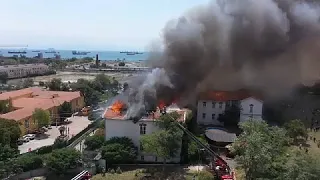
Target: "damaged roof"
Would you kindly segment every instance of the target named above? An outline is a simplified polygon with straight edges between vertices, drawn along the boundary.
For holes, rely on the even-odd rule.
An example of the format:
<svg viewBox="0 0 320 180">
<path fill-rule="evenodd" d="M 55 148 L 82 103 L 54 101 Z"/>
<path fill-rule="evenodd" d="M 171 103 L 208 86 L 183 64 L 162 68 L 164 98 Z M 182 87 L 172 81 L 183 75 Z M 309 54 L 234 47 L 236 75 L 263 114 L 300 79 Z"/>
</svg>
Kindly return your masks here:
<svg viewBox="0 0 320 180">
<path fill-rule="evenodd" d="M 252 97 L 259 100 L 263 100 L 262 95 L 259 93 L 254 92 L 247 90 L 239 90 L 237 91 L 212 91 L 204 92 L 199 94 L 199 100 L 210 100 L 223 102 L 227 101 L 238 100 L 242 100 Z"/>
</svg>

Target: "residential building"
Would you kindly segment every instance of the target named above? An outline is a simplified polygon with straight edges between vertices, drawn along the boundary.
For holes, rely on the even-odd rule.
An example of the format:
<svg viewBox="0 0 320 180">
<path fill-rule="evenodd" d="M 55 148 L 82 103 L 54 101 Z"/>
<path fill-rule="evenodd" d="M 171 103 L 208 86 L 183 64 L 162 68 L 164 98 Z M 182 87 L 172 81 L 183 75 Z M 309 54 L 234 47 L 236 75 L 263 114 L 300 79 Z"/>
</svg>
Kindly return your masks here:
<svg viewBox="0 0 320 180">
<path fill-rule="evenodd" d="M 73 92 L 51 91 L 47 91 L 37 87 L 33 87 L 31 88 L 22 89 L 20 90 L 7 92 L 0 94 L 0 101 L 7 100 L 11 101 L 12 106 L 12 110 L 9 112 L 4 114 L 0 114 L 0 118 L 18 121 L 23 135 L 24 134 L 34 131 L 36 127 L 36 123 L 34 119 L 33 121 L 32 115 L 35 109 L 39 108 L 44 110 L 48 110 L 50 112 L 51 120 L 53 121 L 57 121 L 59 117 L 58 110 L 59 106 L 65 102 L 71 103 L 72 111 L 75 112 L 81 110 L 84 106 L 84 99 L 79 92 Z"/>
<path fill-rule="evenodd" d="M 22 64 L 20 65 L 12 65 L 0 66 L 0 73 L 4 74 L 3 73 L 7 74 L 8 78 L 8 79 L 17 78 L 27 77 L 31 75 L 42 75 L 48 73 L 50 70 L 48 66 L 44 64 Z"/>
<path fill-rule="evenodd" d="M 138 160 L 148 162 L 162 162 L 164 160 L 152 154 L 144 153 L 140 141 L 141 136 L 152 133 L 159 130 L 159 128 L 156 124 L 156 120 L 161 114 L 159 108 L 157 112 L 142 117 L 138 122 L 134 123 L 133 120 L 125 118 L 125 112 L 120 114 L 113 111 L 111 107 L 106 109 L 104 114 L 105 122 L 105 136 L 107 140 L 113 137 L 126 137 L 130 138 L 138 149 Z M 178 121 L 185 121 L 187 114 L 188 110 L 184 109 L 180 109 L 177 105 L 174 104 L 166 108 L 166 112 L 168 113 L 172 112 L 176 112 L 181 115 Z M 180 162 L 180 152 L 178 152 L 177 157 L 166 161 L 168 162 Z"/>
<path fill-rule="evenodd" d="M 260 120 L 262 119 L 262 114 L 263 102 L 261 96 L 255 94 L 244 90 L 241 90 L 232 92 L 224 91 L 214 91 L 203 93 L 201 93 L 198 99 L 197 110 L 197 121 L 199 124 L 210 125 L 224 125 L 218 119 L 225 111 L 229 106 L 235 105 L 240 108 L 240 122 L 243 122 L 251 118 L 253 119 Z"/>
</svg>

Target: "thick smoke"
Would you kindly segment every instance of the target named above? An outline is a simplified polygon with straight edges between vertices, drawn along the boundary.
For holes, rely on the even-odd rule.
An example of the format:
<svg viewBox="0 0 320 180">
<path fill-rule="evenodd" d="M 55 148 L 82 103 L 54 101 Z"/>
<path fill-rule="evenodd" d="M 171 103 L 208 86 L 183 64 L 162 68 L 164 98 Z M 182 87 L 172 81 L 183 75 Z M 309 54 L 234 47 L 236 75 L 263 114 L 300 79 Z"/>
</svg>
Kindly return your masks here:
<svg viewBox="0 0 320 180">
<path fill-rule="evenodd" d="M 164 50 L 159 54 L 151 56 L 150 62 L 156 69 L 146 76 L 141 84 L 136 84 L 138 88 L 133 87 L 131 96 L 134 100 L 130 102 L 129 117 L 138 115 L 159 99 L 171 100 L 179 96 L 183 104 L 191 102 L 199 92 L 210 90 L 234 90 L 245 88 L 261 90 L 270 96 L 284 95 L 298 84 L 311 84 L 318 80 L 320 73 L 320 59 L 320 25 L 319 21 L 320 11 L 318 2 L 302 0 L 214 0 L 208 4 L 193 9 L 179 19 L 168 22 L 163 32 L 163 40 Z"/>
</svg>

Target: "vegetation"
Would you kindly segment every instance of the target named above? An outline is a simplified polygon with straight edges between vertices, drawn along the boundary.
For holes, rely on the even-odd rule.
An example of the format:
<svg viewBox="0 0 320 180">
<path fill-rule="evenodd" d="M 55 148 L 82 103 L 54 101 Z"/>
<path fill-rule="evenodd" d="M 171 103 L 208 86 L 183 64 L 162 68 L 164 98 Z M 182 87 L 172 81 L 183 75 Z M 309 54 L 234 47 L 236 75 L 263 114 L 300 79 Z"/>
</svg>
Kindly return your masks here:
<svg viewBox="0 0 320 180">
<path fill-rule="evenodd" d="M 62 149 L 54 150 L 47 158 L 47 167 L 48 167 L 54 172 L 58 174 L 63 174 L 67 172 L 69 170 L 77 167 L 80 161 L 81 157 L 81 153 L 74 149 L 68 148 L 64 148 Z"/>
<path fill-rule="evenodd" d="M 36 169 L 43 167 L 43 160 L 41 156 L 33 154 L 24 154 L 15 159 L 15 162 L 22 170 L 24 172 Z"/>
<path fill-rule="evenodd" d="M 1 100 L 0 103 L 0 113 L 3 114 L 10 112 L 12 109 L 12 100 L 10 99 L 8 100 Z"/>
<path fill-rule="evenodd" d="M 4 72 L 0 72 L 0 83 L 6 84 L 4 83 L 6 83 L 8 78 L 8 74 Z"/>
<path fill-rule="evenodd" d="M 23 88 L 25 88 L 32 87 L 34 84 L 34 82 L 32 78 L 28 78 L 24 80 L 22 84 Z"/>
<path fill-rule="evenodd" d="M 104 136 L 98 135 L 94 135 L 92 136 L 88 136 L 85 140 L 84 144 L 86 145 L 86 149 L 89 150 L 95 150 L 100 148 L 104 145 L 105 141 L 105 140 Z"/>
<path fill-rule="evenodd" d="M 316 180 L 320 175 L 320 163 L 319 159 L 313 158 L 308 154 L 289 147 L 289 140 L 285 129 L 277 127 L 270 127 L 264 122 L 252 120 L 239 125 L 243 132 L 232 146 L 233 152 L 237 154 L 236 159 L 238 165 L 244 172 L 245 180 L 264 179 L 297 179 L 295 180 L 301 179 Z"/>
<path fill-rule="evenodd" d="M 219 121 L 224 123 L 224 126 L 227 127 L 237 127 L 240 120 L 240 110 L 239 106 L 233 105 L 231 106 L 226 108 L 225 112 L 219 117 L 218 118 Z"/>
<path fill-rule="evenodd" d="M 17 148 L 17 144 L 16 143 L 21 134 L 21 130 L 20 130 L 18 122 L 13 120 L 1 119 L 0 117 L 0 144 L 4 145 L 8 145 L 13 148 Z"/>
<path fill-rule="evenodd" d="M 300 138 L 305 141 L 308 134 L 307 130 L 305 126 L 301 120 L 296 119 L 286 123 L 285 124 L 284 126 L 286 130 L 289 137 L 293 139 L 293 141 L 295 144 L 298 140 L 298 138 Z"/>
<path fill-rule="evenodd" d="M 32 116 L 33 119 L 36 124 L 38 129 L 44 126 L 46 126 L 50 124 L 51 123 L 50 120 L 50 115 L 49 111 L 37 108 L 33 113 Z"/>
<path fill-rule="evenodd" d="M 125 62 L 120 62 L 119 61 L 118 66 L 125 66 Z"/>
<path fill-rule="evenodd" d="M 142 146 L 144 152 L 151 153 L 155 155 L 164 159 L 163 163 L 165 164 L 168 159 L 176 157 L 179 150 L 180 150 L 182 137 L 183 132 L 174 124 L 177 119 L 180 115 L 176 113 L 169 113 L 171 114 L 166 114 L 161 116 L 158 120 L 158 126 L 162 129 L 151 134 L 142 136 L 141 141 Z"/>
<path fill-rule="evenodd" d="M 137 156 L 137 149 L 131 139 L 130 139 L 126 137 L 114 137 L 107 141 L 106 141 L 105 145 L 101 148 L 102 152 L 101 153 L 102 157 L 106 160 L 108 165 L 119 164 L 126 163 L 130 163 L 134 162 Z"/>
<path fill-rule="evenodd" d="M 66 147 L 68 143 L 66 139 L 58 137 L 57 137 L 54 142 L 53 146 L 51 147 L 54 149 L 58 149 Z"/>
<path fill-rule="evenodd" d="M 192 140 L 193 141 L 189 141 L 188 148 L 188 157 L 189 163 L 199 163 L 199 159 L 201 160 L 205 159 L 204 153 L 201 152 L 198 145 Z M 198 137 L 198 140 L 202 142 L 203 144 L 207 144 L 207 141 L 202 137 Z"/>
<path fill-rule="evenodd" d="M 62 122 L 67 118 L 65 117 L 70 117 L 72 114 L 72 106 L 70 102 L 65 102 L 61 104 L 58 109 L 58 113 L 60 118 L 60 122 Z"/>
<path fill-rule="evenodd" d="M 62 86 L 62 82 L 61 79 L 57 78 L 53 78 L 50 82 L 47 83 L 47 88 L 48 86 L 49 90 L 54 91 L 60 91 Z"/>
</svg>

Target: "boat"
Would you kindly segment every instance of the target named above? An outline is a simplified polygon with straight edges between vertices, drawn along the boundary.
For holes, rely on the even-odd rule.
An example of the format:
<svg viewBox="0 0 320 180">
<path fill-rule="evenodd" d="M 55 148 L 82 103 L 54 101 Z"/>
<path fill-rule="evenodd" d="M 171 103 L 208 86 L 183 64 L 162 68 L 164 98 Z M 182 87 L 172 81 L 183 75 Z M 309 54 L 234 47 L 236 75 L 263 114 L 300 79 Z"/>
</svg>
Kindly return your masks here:
<svg viewBox="0 0 320 180">
<path fill-rule="evenodd" d="M 126 55 L 135 55 L 137 53 L 133 52 L 130 52 L 126 53 Z"/>
<path fill-rule="evenodd" d="M 28 52 L 24 51 L 8 51 L 9 54 L 26 54 Z"/>
<path fill-rule="evenodd" d="M 31 51 L 34 52 L 42 52 L 39 50 L 33 50 L 35 51 Z"/>
<path fill-rule="evenodd" d="M 91 52 L 86 52 L 76 51 L 72 51 L 72 54 L 75 55 L 86 55 Z"/>
</svg>

